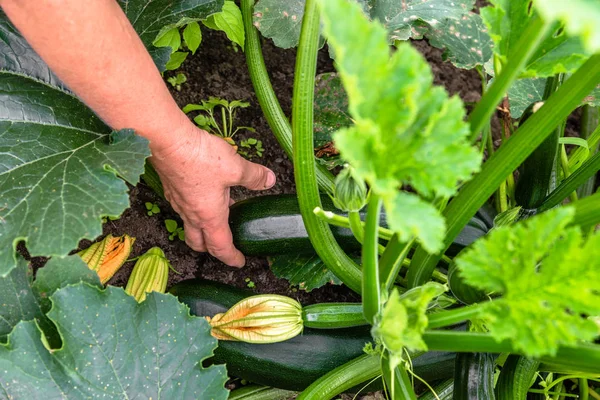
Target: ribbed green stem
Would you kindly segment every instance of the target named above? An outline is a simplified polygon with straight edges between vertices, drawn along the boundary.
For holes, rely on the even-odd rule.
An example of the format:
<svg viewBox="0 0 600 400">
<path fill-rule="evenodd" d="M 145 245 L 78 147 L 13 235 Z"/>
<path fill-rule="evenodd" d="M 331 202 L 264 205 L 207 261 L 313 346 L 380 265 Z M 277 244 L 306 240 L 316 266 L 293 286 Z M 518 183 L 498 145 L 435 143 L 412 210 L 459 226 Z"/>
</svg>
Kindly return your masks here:
<svg viewBox="0 0 600 400">
<path fill-rule="evenodd" d="M 579 200 L 576 202 L 570 204 L 575 207 L 576 211 L 572 224 L 580 226 L 584 231 L 600 224 L 600 192 L 598 192 L 593 195 Z"/>
<path fill-rule="evenodd" d="M 292 140 L 292 130 L 290 124 L 283 111 L 271 84 L 264 60 L 262 52 L 259 34 L 253 24 L 252 19 L 252 14 L 255 0 L 241 0 L 241 8 L 245 32 L 245 52 L 247 64 L 251 81 L 259 103 L 267 121 L 277 140 L 290 159 L 293 159 Z M 333 195 L 335 186 L 333 175 L 323 166 L 316 163 L 316 178 L 321 189 L 325 192 Z"/>
<path fill-rule="evenodd" d="M 508 341 L 498 342 L 488 334 L 472 332 L 448 331 L 426 331 L 423 336 L 425 343 L 430 351 L 471 352 L 509 353 L 520 354 L 520 352 L 516 351 Z M 585 343 L 574 347 L 560 347 L 555 357 L 544 356 L 539 358 L 542 362 L 555 365 L 560 365 L 564 367 L 570 368 L 574 371 L 594 373 L 600 373 L 600 345 L 589 344 Z"/>
<path fill-rule="evenodd" d="M 570 154 L 569 167 L 571 171 L 575 170 L 578 165 L 584 162 L 589 155 L 584 148 L 578 147 Z M 590 153 L 594 148 L 597 151 L 600 144 L 600 125 L 598 125 L 594 131 L 587 137 L 588 146 Z"/>
<path fill-rule="evenodd" d="M 571 111 L 577 107 L 583 98 L 593 90 L 600 80 L 600 55 L 594 55 L 551 96 L 541 109 L 528 119 L 494 155 L 484 165 L 480 173 L 464 185 L 458 194 L 449 204 L 443 213 L 447 223 L 447 230 L 444 250 L 447 249 L 469 220 L 494 192 L 506 178 L 511 173 L 537 148 L 560 122 L 567 118 Z M 408 282 L 410 287 L 418 286 L 428 281 L 441 255 L 430 255 L 420 246 L 414 256 L 408 274 Z"/>
<path fill-rule="evenodd" d="M 600 169 L 600 153 L 596 153 L 590 158 L 579 168 L 567 178 L 549 195 L 547 197 L 539 207 L 537 211 L 542 212 L 548 210 L 559 204 L 579 187 L 595 175 Z"/>
<path fill-rule="evenodd" d="M 298 396 L 296 400 L 322 400 L 334 398 L 337 395 L 362 383 L 367 382 L 381 375 L 380 364 L 380 359 L 378 356 L 365 354 L 331 371 L 317 380 L 307 388 Z"/>
<path fill-rule="evenodd" d="M 378 240 L 377 229 L 379 225 L 380 215 L 382 204 L 381 198 L 374 193 L 371 193 L 367 208 L 366 222 L 362 250 L 363 277 L 362 280 L 362 292 L 363 312 L 366 319 L 372 325 L 375 317 L 380 312 L 381 301 L 379 274 L 379 259 L 377 250 Z"/>
<path fill-rule="evenodd" d="M 320 219 L 326 222 L 331 225 L 351 229 L 350 221 L 349 218 L 332 212 L 324 210 L 320 208 L 314 210 L 314 214 Z M 381 238 L 385 240 L 389 240 L 393 237 L 394 233 L 390 229 L 379 227 L 378 230 L 378 234 Z M 364 231 L 364 222 L 360 221 Z"/>
<path fill-rule="evenodd" d="M 294 173 L 298 196 L 299 206 L 308 235 L 315 250 L 326 266 L 345 284 L 351 289 L 360 293 L 362 273 L 359 268 L 354 262 L 340 247 L 334 237 L 328 224 L 317 217 L 313 211 L 318 207 L 322 209 L 321 201 L 317 184 L 316 173 L 313 151 L 313 112 L 316 65 L 320 26 L 319 15 L 315 0 L 306 0 L 305 9 L 297 54 L 294 83 L 292 116 Z"/>
<path fill-rule="evenodd" d="M 599 108 L 588 105 L 583 107 L 582 113 L 580 137 L 587 140 L 600 125 L 599 124 L 600 117 Z M 585 197 L 594 193 L 595 183 L 595 176 L 586 181 L 582 186 L 578 188 L 577 193 L 579 197 Z M 592 155 L 599 151 L 597 143 L 594 147 L 593 145 L 589 150 Z"/>
<path fill-rule="evenodd" d="M 466 321 L 474 317 L 478 314 L 480 309 L 479 304 L 475 304 L 467 306 L 443 311 L 428 315 L 428 328 L 431 329 L 447 327 Z"/>
<path fill-rule="evenodd" d="M 528 24 L 526 29 L 510 55 L 508 64 L 504 66 L 482 97 L 480 101 L 469 116 L 469 121 L 471 128 L 471 141 L 473 142 L 477 139 L 485 124 L 488 123 L 497 106 L 505 95 L 508 89 L 512 84 L 516 80 L 526 64 L 548 32 L 550 26 L 538 17 L 534 17 Z"/>
<path fill-rule="evenodd" d="M 348 214 L 348 218 L 351 230 L 354 236 L 358 242 L 362 244 L 364 239 L 364 229 L 360 215 L 359 211 L 350 211 Z"/>
<path fill-rule="evenodd" d="M 555 186 L 553 176 L 556 176 L 557 166 L 556 162 L 559 148 L 559 138 L 564 130 L 560 128 L 564 126 L 564 120 L 527 158 L 519 168 L 519 178 L 515 190 L 515 197 L 516 205 L 520 206 L 526 209 L 534 209 L 538 207 Z M 546 85 L 543 100 L 546 101 L 562 84 L 563 78 L 561 74 L 546 79 Z M 520 124 L 524 124 L 533 114 L 533 110 L 527 109 L 523 115 Z"/>
<path fill-rule="evenodd" d="M 401 243 L 399 237 L 396 233 L 389 242 L 384 252 L 379 261 L 379 264 L 381 284 L 385 287 L 388 292 L 392 289 L 398 275 L 402 267 L 407 259 L 406 258 L 416 239 L 411 240 L 407 243 Z"/>
</svg>

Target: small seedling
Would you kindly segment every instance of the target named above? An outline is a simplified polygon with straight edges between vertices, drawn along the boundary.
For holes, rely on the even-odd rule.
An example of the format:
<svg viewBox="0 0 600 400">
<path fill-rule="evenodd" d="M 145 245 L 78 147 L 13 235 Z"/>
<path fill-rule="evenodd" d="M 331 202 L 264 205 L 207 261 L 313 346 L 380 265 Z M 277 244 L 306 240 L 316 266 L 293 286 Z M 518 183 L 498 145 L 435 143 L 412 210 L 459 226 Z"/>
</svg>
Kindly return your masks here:
<svg viewBox="0 0 600 400">
<path fill-rule="evenodd" d="M 247 277 L 246 279 L 245 277 L 245 282 L 247 283 L 247 287 L 250 288 L 255 288 L 256 285 L 255 284 L 251 279 Z"/>
<path fill-rule="evenodd" d="M 182 86 L 187 80 L 187 79 L 186 75 L 182 73 L 179 73 L 175 76 L 170 77 L 166 80 L 178 91 L 180 91 Z"/>
<path fill-rule="evenodd" d="M 117 216 L 105 216 L 103 217 L 102 218 L 102 223 L 104 224 L 108 222 L 109 220 L 111 221 L 115 221 L 119 219 L 121 217 Z"/>
<path fill-rule="evenodd" d="M 185 236 L 184 229 L 183 227 L 179 227 L 177 222 L 174 220 L 170 219 L 166 219 L 165 222 L 165 226 L 167 230 L 169 233 L 169 240 L 172 241 L 177 237 L 180 241 L 185 241 Z"/>
<path fill-rule="evenodd" d="M 250 138 L 241 141 L 240 144 L 241 147 L 249 150 L 244 150 L 240 149 L 238 152 L 242 155 L 248 158 L 251 158 L 255 153 L 258 157 L 262 157 L 264 150 L 262 146 L 262 141 L 255 138 Z M 253 150 L 254 154 L 253 154 L 249 153 Z"/>
<path fill-rule="evenodd" d="M 251 132 L 256 132 L 252 127 L 242 126 L 235 126 L 235 118 L 237 109 L 249 107 L 250 103 L 239 100 L 230 101 L 215 97 L 210 97 L 209 100 L 204 100 L 199 104 L 188 104 L 182 110 L 187 114 L 194 111 L 201 111 L 201 113 L 194 118 L 194 122 L 201 128 L 209 132 L 222 138 L 236 148 L 233 137 L 238 131 L 244 129 Z"/>
<path fill-rule="evenodd" d="M 147 210 L 147 214 L 148 216 L 152 216 L 157 214 L 160 213 L 160 209 L 156 203 L 147 202 L 146 201 L 145 206 Z"/>
</svg>

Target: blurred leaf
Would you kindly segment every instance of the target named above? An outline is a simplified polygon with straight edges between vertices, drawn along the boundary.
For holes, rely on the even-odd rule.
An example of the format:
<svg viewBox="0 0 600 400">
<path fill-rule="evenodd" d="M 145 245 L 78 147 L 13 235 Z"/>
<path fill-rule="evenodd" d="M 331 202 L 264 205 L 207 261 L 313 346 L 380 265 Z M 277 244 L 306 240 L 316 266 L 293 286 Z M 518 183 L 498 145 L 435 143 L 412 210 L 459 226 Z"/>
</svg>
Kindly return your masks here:
<svg viewBox="0 0 600 400">
<path fill-rule="evenodd" d="M 570 37 L 563 33 L 560 23 L 554 23 L 551 29 L 551 34 L 540 45 L 529 61 L 520 77 L 548 77 L 560 73 L 567 73 L 575 71 L 590 56 L 586 52 L 581 41 L 578 37 Z M 491 0 L 492 6 L 481 9 L 481 16 L 488 27 L 490 35 L 494 43 L 493 51 L 498 57 L 501 63 L 506 63 L 510 54 L 514 51 L 513 47 L 523 35 L 532 17 L 533 13 L 530 8 L 531 0 Z"/>
<path fill-rule="evenodd" d="M 600 27 L 598 23 L 600 20 L 600 2 L 593 0 L 571 0 L 567 1 L 561 0 L 536 0 L 534 4 L 539 13 L 549 20 L 558 20 L 564 23 L 565 29 L 570 35 L 580 37 L 586 49 L 590 53 L 596 53 L 600 51 Z"/>
<path fill-rule="evenodd" d="M 337 73 L 323 73 L 316 76 L 314 106 L 314 144 L 315 148 L 325 145 L 333 141 L 332 134 L 338 129 L 352 125 L 352 120 L 349 114 L 348 107 L 348 98 L 343 86 L 341 79 Z"/>
</svg>

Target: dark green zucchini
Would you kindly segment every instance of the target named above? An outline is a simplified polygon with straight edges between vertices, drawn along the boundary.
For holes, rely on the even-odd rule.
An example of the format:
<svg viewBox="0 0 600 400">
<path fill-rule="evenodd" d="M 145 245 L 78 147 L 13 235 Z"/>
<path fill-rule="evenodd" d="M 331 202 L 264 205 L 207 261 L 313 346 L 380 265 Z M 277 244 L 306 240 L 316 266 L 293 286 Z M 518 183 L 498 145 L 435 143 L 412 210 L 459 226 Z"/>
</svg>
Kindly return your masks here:
<svg viewBox="0 0 600 400">
<path fill-rule="evenodd" d="M 453 262 L 450 266 L 448 273 L 448 284 L 453 295 L 461 302 L 465 304 L 473 304 L 484 300 L 488 297 L 486 293 L 465 283 L 461 276 L 456 264 Z"/>
<path fill-rule="evenodd" d="M 233 234 L 234 245 L 247 256 L 267 256 L 281 254 L 314 254 L 313 249 L 304 226 L 297 199 L 296 194 L 284 194 L 253 197 L 236 203 L 230 207 L 229 223 Z M 446 253 L 451 257 L 480 237 L 486 234 L 493 225 L 493 214 L 486 208 L 482 208 L 457 237 Z M 333 233 L 341 247 L 348 252 L 360 250 L 361 246 L 355 239 L 350 229 L 335 226 L 331 226 Z M 322 195 L 321 199 L 325 210 L 334 211 L 342 215 L 343 213 L 336 210 L 330 198 Z M 382 214 L 381 222 L 382 226 L 386 226 L 385 214 Z"/>
<path fill-rule="evenodd" d="M 494 387 L 494 383 L 495 355 L 488 353 L 460 353 L 456 355 L 455 368 L 455 373 L 453 395 L 453 400 L 495 400 Z"/>
<path fill-rule="evenodd" d="M 433 391 L 428 390 L 423 394 L 419 397 L 419 400 L 452 400 L 453 397 L 454 383 L 453 379 L 449 379 L 440 383 L 433 387 Z"/>
<path fill-rule="evenodd" d="M 523 163 L 519 168 L 519 175 L 515 189 L 515 196 L 516 204 L 526 209 L 534 209 L 541 205 L 546 196 L 553 188 L 554 184 L 553 182 L 556 178 L 553 174 L 555 171 L 555 165 L 559 147 L 559 139 L 561 128 L 559 127 L 554 130 L 547 138 Z M 547 99 L 551 94 L 555 92 L 562 78 L 556 76 L 547 79 L 545 92 L 543 98 Z M 519 125 L 524 124 L 540 105 L 539 103 L 533 103 L 524 112 L 520 119 Z"/>
<path fill-rule="evenodd" d="M 285 342 L 264 345 L 227 341 L 220 341 L 211 362 L 216 363 L 226 363 L 229 374 L 258 384 L 290 390 L 302 391 L 317 379 L 328 372 L 363 354 L 364 345 L 372 341 L 369 327 L 320 330 L 306 328 L 302 334 Z M 254 293 L 211 281 L 196 279 L 179 282 L 168 291 L 178 297 L 180 301 L 189 306 L 192 314 L 200 316 L 211 316 L 219 312 L 223 312 L 245 297 Z M 414 373 L 426 380 L 446 379 L 452 376 L 454 368 L 454 353 L 438 352 L 430 352 L 413 359 Z M 373 391 L 381 387 L 380 383 L 369 387 Z"/>
<path fill-rule="evenodd" d="M 505 362 L 497 382 L 495 391 L 497 400 L 527 400 L 528 396 L 528 391 L 532 383 L 541 362 L 516 355 L 510 355 Z"/>
</svg>

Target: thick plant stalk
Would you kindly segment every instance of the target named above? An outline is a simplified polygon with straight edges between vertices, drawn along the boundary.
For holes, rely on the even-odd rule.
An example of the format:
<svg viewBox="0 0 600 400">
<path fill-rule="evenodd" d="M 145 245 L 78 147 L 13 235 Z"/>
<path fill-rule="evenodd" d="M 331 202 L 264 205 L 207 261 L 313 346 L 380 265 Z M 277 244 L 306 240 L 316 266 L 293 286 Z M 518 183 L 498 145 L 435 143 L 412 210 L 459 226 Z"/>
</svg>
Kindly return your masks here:
<svg viewBox="0 0 600 400">
<path fill-rule="evenodd" d="M 252 22 L 252 14 L 255 0 L 241 0 L 241 8 L 245 32 L 245 53 L 250 77 L 259 103 L 267 121 L 277 140 L 284 150 L 290 159 L 293 159 L 292 140 L 292 130 L 290 124 L 283 111 L 271 84 L 262 53 L 259 35 Z M 326 193 L 333 195 L 334 189 L 334 177 L 325 167 L 315 162 L 316 168 L 316 178 L 321 189 Z"/>
<path fill-rule="evenodd" d="M 595 194 L 587 197 L 571 204 L 576 210 L 576 212 L 571 225 L 577 225 L 581 227 L 581 229 L 586 230 L 594 227 L 600 223 L 600 191 Z"/>
<path fill-rule="evenodd" d="M 475 352 L 506 353 L 520 354 L 511 345 L 509 341 L 498 342 L 488 334 L 472 332 L 448 331 L 428 331 L 424 332 L 423 339 L 428 347 L 428 351 Z M 600 373 L 600 345 L 583 343 L 573 347 L 559 347 L 555 357 L 545 356 L 539 358 L 539 360 L 545 363 L 566 367 L 573 371 L 595 373 Z"/>
<path fill-rule="evenodd" d="M 524 162 L 519 169 L 519 178 L 515 190 L 515 195 L 516 205 L 528 209 L 535 209 L 543 202 L 545 197 L 554 189 L 553 174 L 556 175 L 557 159 L 559 152 L 559 138 L 564 131 L 564 123 L 563 121 L 543 142 Z M 557 89 L 562 83 L 562 74 L 546 79 L 546 86 L 543 98 L 545 102 Z M 532 105 L 533 109 L 527 109 L 521 119 L 521 124 L 525 122 L 535 111 L 538 103 Z"/>
<path fill-rule="evenodd" d="M 231 391 L 227 400 L 288 400 L 298 393 L 296 392 L 277 388 L 258 385 L 248 385 L 235 390 Z"/>
<path fill-rule="evenodd" d="M 437 254 L 429 254 L 420 246 L 415 253 L 408 274 L 408 281 L 409 287 L 416 287 L 428 281 L 443 252 L 447 249 L 469 220 L 494 192 L 506 178 L 510 174 L 525 160 L 580 103 L 582 99 L 592 91 L 600 81 L 600 55 L 594 55 L 552 95 L 539 111 L 529 118 L 527 122 L 516 131 L 513 135 L 483 166 L 481 172 L 463 186 L 459 193 L 449 204 L 443 213 L 447 223 L 447 229 L 444 250 Z"/>
<path fill-rule="evenodd" d="M 363 276 L 362 283 L 362 290 L 363 312 L 366 319 L 373 326 L 375 317 L 379 314 L 381 305 L 380 285 L 379 276 L 379 259 L 377 250 L 378 240 L 377 229 L 379 225 L 380 215 L 382 204 L 381 198 L 372 192 L 368 204 L 364 237 L 364 241 L 362 249 Z"/>
<path fill-rule="evenodd" d="M 485 124 L 488 123 L 497 106 L 505 95 L 508 89 L 517 78 L 526 64 L 548 32 L 551 25 L 546 23 L 536 15 L 529 23 L 526 29 L 515 47 L 514 51 L 510 56 L 508 63 L 496 77 L 494 81 L 475 108 L 469 116 L 469 121 L 471 128 L 471 141 L 473 142 L 477 139 Z"/>
<path fill-rule="evenodd" d="M 579 187 L 591 178 L 593 178 L 600 169 L 600 153 L 597 153 L 590 158 L 579 168 L 567 178 L 551 193 L 550 193 L 538 208 L 538 212 L 542 212 L 548 210 L 559 204 Z"/>
<path fill-rule="evenodd" d="M 317 184 L 316 173 L 313 151 L 313 105 L 317 50 L 318 46 L 320 21 L 315 0 L 306 0 L 296 63 L 293 98 L 292 121 L 293 134 L 294 172 L 301 214 L 311 242 L 318 255 L 325 264 L 343 283 L 356 292 L 360 293 L 361 287 L 362 273 L 354 261 L 340 248 L 335 239 L 328 224 L 317 217 L 313 211 L 317 207 L 322 209 L 321 201 Z"/>
<path fill-rule="evenodd" d="M 414 238 L 406 243 L 400 242 L 398 234 L 395 234 L 390 240 L 384 252 L 379 261 L 380 277 L 381 283 L 388 292 L 392 289 L 402 266 L 409 260 L 406 258 L 415 241 Z"/>
<path fill-rule="evenodd" d="M 399 365 L 394 368 L 390 368 L 389 354 L 385 351 L 381 359 L 381 368 L 389 399 L 394 400 L 417 400 L 416 395 L 412 387 L 412 384 L 404 365 Z"/>
<path fill-rule="evenodd" d="M 380 359 L 378 356 L 365 354 L 331 371 L 317 380 L 301 393 L 296 400 L 320 400 L 333 398 L 337 395 L 362 383 L 367 382 L 381 375 L 380 364 Z"/>
</svg>

